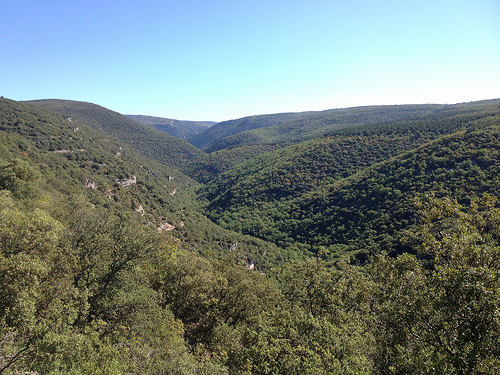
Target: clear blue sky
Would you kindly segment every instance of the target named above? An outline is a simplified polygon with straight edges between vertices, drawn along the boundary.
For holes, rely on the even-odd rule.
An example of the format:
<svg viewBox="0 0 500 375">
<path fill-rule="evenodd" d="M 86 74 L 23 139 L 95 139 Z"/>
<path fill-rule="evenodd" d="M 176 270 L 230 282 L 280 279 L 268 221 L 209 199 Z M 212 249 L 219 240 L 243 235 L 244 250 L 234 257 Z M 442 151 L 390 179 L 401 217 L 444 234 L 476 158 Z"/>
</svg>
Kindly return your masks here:
<svg viewBox="0 0 500 375">
<path fill-rule="evenodd" d="M 188 120 L 225 120 L 256 114 L 325 109 L 378 104 L 433 103 L 452 103 L 500 97 L 500 0 L 226 0 L 84 0 L 0 0 L 0 95 L 16 100 L 55 98 L 88 101 L 125 114 L 144 114 Z"/>
</svg>

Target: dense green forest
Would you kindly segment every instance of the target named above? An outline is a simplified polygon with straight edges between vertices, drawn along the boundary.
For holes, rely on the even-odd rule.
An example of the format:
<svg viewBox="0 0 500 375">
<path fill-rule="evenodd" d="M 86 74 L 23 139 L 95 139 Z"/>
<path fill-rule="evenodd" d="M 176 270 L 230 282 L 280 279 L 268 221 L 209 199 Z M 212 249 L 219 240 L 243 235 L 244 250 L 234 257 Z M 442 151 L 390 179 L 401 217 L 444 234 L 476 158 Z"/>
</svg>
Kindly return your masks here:
<svg viewBox="0 0 500 375">
<path fill-rule="evenodd" d="M 66 100 L 36 100 L 28 102 L 60 113 L 66 118 L 72 121 L 79 121 L 97 130 L 104 131 L 108 137 L 112 137 L 119 141 L 129 144 L 142 154 L 148 157 L 159 161 L 169 166 L 178 167 L 204 154 L 204 153 L 184 140 L 169 135 L 164 132 L 158 131 L 150 126 L 139 123 L 117 113 L 91 103 Z"/>
<path fill-rule="evenodd" d="M 189 140 L 192 144 L 201 149 L 207 148 L 227 137 L 250 130 L 265 127 L 276 125 L 293 119 L 306 117 L 314 112 L 301 112 L 299 113 L 286 113 L 251 116 L 239 119 L 224 121 L 215 125 L 209 129 L 201 133 L 190 138 Z"/>
<path fill-rule="evenodd" d="M 229 170 L 206 185 L 202 191 L 208 202 L 207 214 L 221 226 L 269 240 L 283 247 L 316 252 L 325 247 L 336 257 L 360 250 L 365 255 L 369 249 L 387 243 L 398 232 L 416 221 L 411 200 L 427 191 L 437 191 L 441 196 L 450 195 L 465 203 L 469 196 L 486 192 L 497 193 L 498 131 L 500 108 L 498 104 L 483 104 L 481 110 L 466 114 L 450 111 L 444 116 L 365 127 L 355 127 L 332 133 L 320 138 L 264 154 Z"/>
<path fill-rule="evenodd" d="M 224 172 L 241 163 L 276 149 L 285 147 L 285 144 L 274 145 L 255 145 L 234 147 L 213 152 L 202 156 L 180 168 L 182 172 L 199 182 L 204 184 L 214 179 Z"/>
<path fill-rule="evenodd" d="M 100 107 L 80 102 L 54 102 L 68 107 L 53 108 L 1 98 L 0 107 L 0 374 L 444 374 L 492 374 L 500 372 L 500 205 L 499 199 L 500 100 L 434 108 L 429 113 L 361 125 L 365 120 L 307 141 L 233 147 L 208 154 L 162 135 Z"/>
<path fill-rule="evenodd" d="M 219 254 L 238 242 L 238 249 L 244 258 L 259 264 L 267 264 L 282 253 L 274 245 L 225 230 L 215 225 L 199 213 L 195 192 L 201 185 L 170 166 L 170 162 L 161 163 L 141 155 L 130 145 L 113 140 L 111 136 L 76 120 L 71 121 L 65 116 L 25 103 L 2 99 L 0 103 L 1 108 L 0 129 L 2 136 L 0 155 L 7 160 L 19 158 L 23 161 L 30 161 L 40 171 L 42 179 L 38 182 L 47 190 L 57 195 L 64 194 L 69 201 L 81 195 L 92 204 L 106 208 L 111 212 L 120 211 L 132 211 L 141 216 L 144 223 L 158 227 L 165 225 L 171 235 L 178 239 L 183 247 L 191 248 L 200 243 L 200 251 Z"/>
<path fill-rule="evenodd" d="M 288 121 L 285 114 L 256 116 L 223 122 L 200 134 L 211 145 L 205 149 L 210 153 L 202 156 L 182 167 L 183 172 L 200 182 L 205 183 L 242 162 L 277 148 L 283 148 L 311 138 L 315 138 L 331 132 L 337 135 L 362 135 L 369 136 L 374 133 L 385 132 L 389 134 L 399 133 L 408 134 L 412 131 L 416 137 L 425 132 L 432 137 L 456 131 L 461 123 L 496 113 L 498 101 L 491 100 L 452 105 L 385 106 L 366 107 L 318 112 L 297 113 L 295 119 Z M 231 134 L 226 137 L 224 131 Z M 254 129 L 247 132 L 247 128 Z"/>
<path fill-rule="evenodd" d="M 287 114 L 252 116 L 252 117 L 220 123 L 208 130 L 190 139 L 193 144 L 209 152 L 240 145 L 267 144 L 302 141 L 320 136 L 329 131 L 355 126 L 377 124 L 386 121 L 400 120 L 410 118 L 416 118 L 427 115 L 444 107 L 437 105 L 407 105 L 405 106 L 380 106 L 339 109 L 316 112 L 307 112 Z"/>
</svg>

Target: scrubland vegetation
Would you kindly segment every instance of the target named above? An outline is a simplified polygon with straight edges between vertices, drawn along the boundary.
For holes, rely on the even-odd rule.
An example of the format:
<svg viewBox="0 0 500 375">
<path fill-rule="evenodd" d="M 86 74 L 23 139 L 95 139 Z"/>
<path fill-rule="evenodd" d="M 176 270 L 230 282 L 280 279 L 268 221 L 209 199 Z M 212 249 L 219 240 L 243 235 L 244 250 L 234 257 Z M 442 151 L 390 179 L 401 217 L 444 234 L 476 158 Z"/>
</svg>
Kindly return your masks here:
<svg viewBox="0 0 500 375">
<path fill-rule="evenodd" d="M 0 98 L 0 374 L 494 374 L 500 372 L 500 213 L 499 196 L 500 100 L 448 106 L 396 106 L 358 109 L 275 117 L 266 127 L 264 117 L 241 121 L 249 129 L 225 132 L 245 139 L 253 121 L 276 136 L 281 128 L 283 136 L 257 143 L 225 141 L 232 146 L 210 153 L 90 103 L 60 101 L 18 102 Z M 203 141 L 221 145 L 222 137 Z"/>
</svg>

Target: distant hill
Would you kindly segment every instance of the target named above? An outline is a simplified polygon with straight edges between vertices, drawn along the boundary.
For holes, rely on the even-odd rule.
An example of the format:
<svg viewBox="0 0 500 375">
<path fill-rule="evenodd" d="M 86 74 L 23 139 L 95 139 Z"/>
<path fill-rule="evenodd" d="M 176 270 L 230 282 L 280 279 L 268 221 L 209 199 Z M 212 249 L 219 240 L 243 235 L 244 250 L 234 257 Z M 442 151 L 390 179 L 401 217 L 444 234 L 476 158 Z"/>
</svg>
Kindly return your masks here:
<svg viewBox="0 0 500 375">
<path fill-rule="evenodd" d="M 204 121 L 190 121 L 178 120 L 167 118 L 139 115 L 124 115 L 127 117 L 143 124 L 152 126 L 158 130 L 165 132 L 175 137 L 184 139 L 186 140 L 206 130 L 218 122 Z"/>
<path fill-rule="evenodd" d="M 377 124 L 385 122 L 416 118 L 428 115 L 435 110 L 441 109 L 442 105 L 397 105 L 393 106 L 372 106 L 330 110 L 312 113 L 307 116 L 298 118 L 268 127 L 254 129 L 225 138 L 205 150 L 209 152 L 224 148 L 231 147 L 236 145 L 265 144 L 288 142 L 297 142 L 318 137 L 330 131 L 340 129 L 357 126 Z"/>
<path fill-rule="evenodd" d="M 500 100 L 451 107 L 429 117 L 415 120 L 341 129 L 323 137 L 266 153 L 230 169 L 208 184 L 202 191 L 208 201 L 207 214 L 220 225 L 271 241 L 282 247 L 299 247 L 304 250 L 318 251 L 321 246 L 326 246 L 333 252 L 345 253 L 349 249 L 369 248 L 373 241 L 380 242 L 384 236 L 391 236 L 414 221 L 411 200 L 426 191 L 434 191 L 442 195 L 450 194 L 466 203 L 469 196 L 486 192 L 500 195 L 498 177 L 500 140 Z"/>
<path fill-rule="evenodd" d="M 227 137 L 250 130 L 259 128 L 272 126 L 295 119 L 305 117 L 315 112 L 301 112 L 299 113 L 285 113 L 251 116 L 233 120 L 224 121 L 217 124 L 202 133 L 187 139 L 195 146 L 202 149 L 207 149 L 219 141 Z"/>
<path fill-rule="evenodd" d="M 241 119 L 222 122 L 202 133 L 188 140 L 194 145 L 208 152 L 212 152 L 226 148 L 242 145 L 263 144 L 270 144 L 286 142 L 297 142 L 318 137 L 330 131 L 347 127 L 374 124 L 383 122 L 414 118 L 427 115 L 433 111 L 441 109 L 443 105 L 396 105 L 392 106 L 372 106 L 311 112 L 289 113 L 248 117 Z"/>
<path fill-rule="evenodd" d="M 204 153 L 186 141 L 169 135 L 159 131 L 151 127 L 132 120 L 118 113 L 95 104 L 84 102 L 67 100 L 51 99 L 44 100 L 35 100 L 26 102 L 60 113 L 64 116 L 72 121 L 78 121 L 87 124 L 97 130 L 101 130 L 115 139 L 129 144 L 142 154 L 158 161 L 172 167 L 178 167 L 203 155 Z"/>
<path fill-rule="evenodd" d="M 208 154 L 182 167 L 183 172 L 202 183 L 206 183 L 219 174 L 244 161 L 272 150 L 286 147 L 301 142 L 301 137 L 312 138 L 331 132 L 338 134 L 343 128 L 345 133 L 359 134 L 361 132 L 367 133 L 367 127 L 378 127 L 403 121 L 436 121 L 458 115 L 484 111 L 487 106 L 498 104 L 500 100 L 487 100 L 453 105 L 428 105 L 382 106 L 364 107 L 316 112 L 303 112 L 304 117 L 274 125 L 245 131 L 229 136 L 206 148 Z M 247 125 L 257 120 L 264 121 L 267 116 L 246 117 L 244 121 Z M 219 123 L 214 129 L 225 124 Z M 199 136 L 209 134 L 209 130 Z M 238 125 L 238 120 L 234 120 L 234 124 Z M 443 129 L 443 134 L 447 131 Z"/>
</svg>

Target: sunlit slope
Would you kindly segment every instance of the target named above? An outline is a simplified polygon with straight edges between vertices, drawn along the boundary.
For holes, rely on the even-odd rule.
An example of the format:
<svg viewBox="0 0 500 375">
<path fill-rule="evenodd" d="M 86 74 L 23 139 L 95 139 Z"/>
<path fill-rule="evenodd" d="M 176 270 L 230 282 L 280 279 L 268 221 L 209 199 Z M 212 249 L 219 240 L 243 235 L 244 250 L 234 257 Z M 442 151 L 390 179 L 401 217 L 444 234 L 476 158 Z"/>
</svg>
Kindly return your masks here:
<svg viewBox="0 0 500 375">
<path fill-rule="evenodd" d="M 56 186 L 64 186 L 66 191 L 85 194 L 95 204 L 109 205 L 109 201 L 127 203 L 128 205 L 143 204 L 146 211 L 157 211 L 162 203 L 171 207 L 170 211 L 180 210 L 189 203 L 190 199 L 186 192 L 198 184 L 175 169 L 164 165 L 155 160 L 149 159 L 128 144 L 114 139 L 103 131 L 98 130 L 75 118 L 68 117 L 33 104 L 2 99 L 0 111 L 1 131 L 3 143 L 4 157 L 22 157 L 38 166 L 44 176 Z M 123 188 L 127 179 L 133 180 L 135 175 L 135 183 L 130 183 L 131 189 Z M 179 194 L 170 195 L 175 189 Z M 141 193 L 133 198 L 137 191 Z"/>
<path fill-rule="evenodd" d="M 206 149 L 209 148 L 216 143 L 226 137 L 253 129 L 272 126 L 298 118 L 305 117 L 315 112 L 302 112 L 298 113 L 283 113 L 275 114 L 257 115 L 220 122 L 209 129 L 189 139 L 192 144 L 202 149 Z"/>
<path fill-rule="evenodd" d="M 403 106 L 376 106 L 329 110 L 317 112 L 306 112 L 278 123 L 267 123 L 258 117 L 262 125 L 246 129 L 240 128 L 240 130 L 231 135 L 229 134 L 222 138 L 214 139 L 210 145 L 202 147 L 208 152 L 214 151 L 239 145 L 262 144 L 267 144 L 287 142 L 296 142 L 318 137 L 330 131 L 347 127 L 372 124 L 418 117 L 427 115 L 432 111 L 443 107 L 439 105 L 407 105 Z M 217 126 L 222 127 L 225 123 L 221 123 Z"/>
<path fill-rule="evenodd" d="M 65 100 L 49 99 L 51 100 L 42 100 L 30 101 L 30 103 L 61 113 L 67 118 L 80 121 L 98 130 L 101 130 L 109 136 L 115 139 L 129 144 L 136 149 L 142 154 L 169 166 L 178 167 L 203 155 L 203 152 L 193 146 L 185 140 L 170 136 L 164 132 L 159 131 L 150 126 L 145 125 L 132 120 L 118 113 L 95 104 L 84 102 Z"/>
<path fill-rule="evenodd" d="M 111 217 L 126 215 L 134 215 L 145 225 L 165 232 L 183 248 L 213 256 L 227 253 L 233 244 L 239 244 L 233 254 L 261 268 L 267 267 L 283 258 L 283 254 L 274 245 L 220 228 L 198 212 L 194 192 L 198 183 L 174 169 L 138 153 L 132 146 L 109 137 L 105 132 L 93 128 L 78 120 L 29 103 L 0 99 L 0 163 L 21 172 L 24 167 L 39 174 L 39 179 L 33 182 L 41 194 L 37 199 L 43 201 L 43 207 L 61 221 L 70 220 L 73 210 L 90 205 L 101 210 Z"/>
<path fill-rule="evenodd" d="M 423 192 L 430 191 L 454 196 L 466 201 L 469 195 L 489 191 L 495 193 L 498 188 L 499 142 L 500 107 L 495 103 L 484 106 L 483 111 L 461 112 L 446 119 L 404 122 L 372 127 L 346 129 L 330 135 L 266 154 L 231 169 L 207 185 L 202 191 L 208 200 L 207 211 L 210 217 L 222 226 L 257 236 L 284 246 L 299 247 L 317 251 L 322 245 L 333 250 L 366 247 L 386 236 L 391 236 L 414 221 L 411 200 Z"/>
<path fill-rule="evenodd" d="M 343 117 L 343 122 L 336 121 L 335 130 L 325 131 L 325 127 L 319 133 L 323 135 L 332 132 L 336 134 L 370 134 L 378 131 L 379 127 L 393 126 L 397 123 L 397 129 L 390 131 L 399 132 L 411 126 L 420 127 L 423 132 L 429 132 L 435 135 L 446 134 L 457 129 L 461 122 L 467 122 L 476 117 L 480 118 L 491 113 L 496 113 L 500 100 L 486 100 L 475 102 L 441 106 L 417 106 L 420 110 L 416 110 L 413 106 L 386 106 L 357 108 L 335 111 L 327 111 L 313 115 L 309 114 L 310 122 L 328 120 L 331 128 L 333 115 L 339 118 Z M 283 148 L 300 142 L 293 136 L 298 133 L 292 129 L 300 124 L 304 124 L 305 119 L 300 119 L 277 125 L 240 133 L 226 138 L 217 143 L 218 150 L 205 155 L 182 167 L 183 172 L 200 182 L 205 183 L 240 163 L 257 156 L 273 150 Z M 380 121 L 388 118 L 397 117 L 409 117 L 402 120 Z M 275 143 L 268 143 L 273 137 L 280 140 Z M 355 113 L 359 115 L 357 119 L 353 117 Z M 367 125 L 360 125 L 367 121 Z M 277 131 L 280 135 L 276 138 Z M 271 132 L 265 136 L 265 132 Z"/>
</svg>

